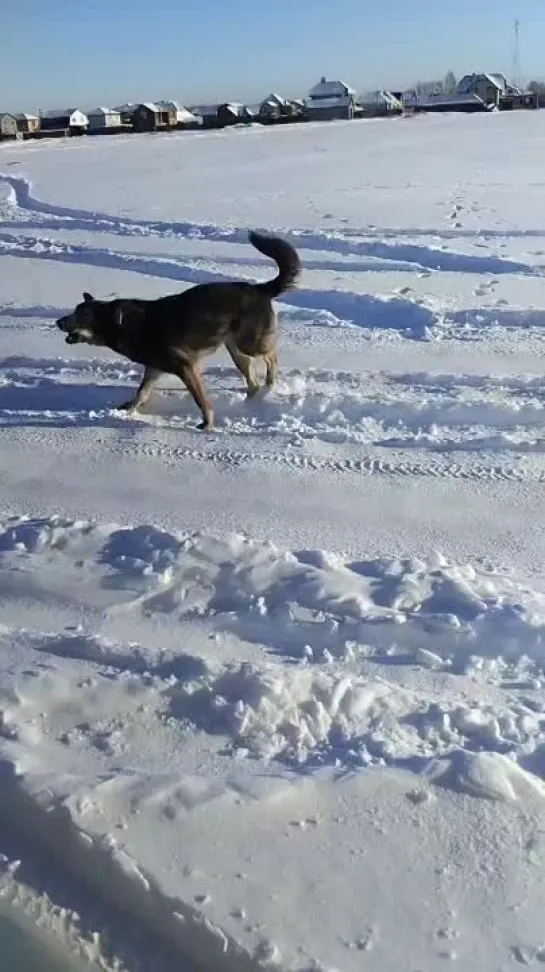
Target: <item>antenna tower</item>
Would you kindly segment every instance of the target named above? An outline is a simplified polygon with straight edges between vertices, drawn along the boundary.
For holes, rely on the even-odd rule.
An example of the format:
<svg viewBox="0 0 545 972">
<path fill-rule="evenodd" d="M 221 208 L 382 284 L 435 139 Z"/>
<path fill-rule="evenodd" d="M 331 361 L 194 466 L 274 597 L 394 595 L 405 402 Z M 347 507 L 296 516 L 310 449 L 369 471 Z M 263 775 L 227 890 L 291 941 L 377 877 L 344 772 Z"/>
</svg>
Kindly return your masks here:
<svg viewBox="0 0 545 972">
<path fill-rule="evenodd" d="M 514 22 L 514 38 L 513 61 L 513 82 L 516 86 L 520 86 L 520 22 L 518 18 Z"/>
</svg>

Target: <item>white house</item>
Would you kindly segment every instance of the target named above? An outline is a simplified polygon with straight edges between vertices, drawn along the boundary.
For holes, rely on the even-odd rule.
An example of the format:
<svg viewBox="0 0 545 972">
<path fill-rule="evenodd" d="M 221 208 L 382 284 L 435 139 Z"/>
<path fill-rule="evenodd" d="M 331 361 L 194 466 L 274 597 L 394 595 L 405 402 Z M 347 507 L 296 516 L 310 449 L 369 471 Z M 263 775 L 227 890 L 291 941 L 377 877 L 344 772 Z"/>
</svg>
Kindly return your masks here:
<svg viewBox="0 0 545 972">
<path fill-rule="evenodd" d="M 309 92 L 305 113 L 309 119 L 318 120 L 341 119 L 354 118 L 356 91 L 344 82 L 339 80 L 328 81 L 323 76 L 318 84 L 313 86 Z"/>
<path fill-rule="evenodd" d="M 87 130 L 89 123 L 87 115 L 78 109 L 69 108 L 67 109 L 59 109 L 42 112 L 40 116 L 41 126 L 42 130 L 56 131 L 70 129 L 76 132 L 82 132 Z"/>
<path fill-rule="evenodd" d="M 199 118 L 186 108 L 176 101 L 170 100 L 172 101 L 158 101 L 156 103 L 161 110 L 170 111 L 175 111 L 176 125 L 182 126 L 187 125 L 196 125 L 200 124 Z"/>
<path fill-rule="evenodd" d="M 122 126 L 121 111 L 104 107 L 100 107 L 90 110 L 87 114 L 89 127 L 89 131 L 98 131 L 110 128 L 118 128 Z"/>
</svg>

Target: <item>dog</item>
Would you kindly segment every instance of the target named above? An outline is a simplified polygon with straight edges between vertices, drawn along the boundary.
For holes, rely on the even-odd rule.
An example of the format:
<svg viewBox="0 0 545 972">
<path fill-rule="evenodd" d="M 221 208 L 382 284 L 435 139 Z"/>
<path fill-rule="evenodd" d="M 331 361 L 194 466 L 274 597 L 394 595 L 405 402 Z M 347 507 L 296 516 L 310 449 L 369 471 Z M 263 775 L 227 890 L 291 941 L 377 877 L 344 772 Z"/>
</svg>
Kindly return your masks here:
<svg viewBox="0 0 545 972">
<path fill-rule="evenodd" d="M 143 377 L 134 397 L 118 407 L 132 414 L 149 400 L 154 386 L 163 373 L 178 375 L 187 388 L 201 412 L 202 420 L 198 427 L 206 431 L 213 427 L 214 416 L 200 373 L 200 360 L 224 345 L 246 382 L 247 398 L 255 397 L 260 387 L 253 370 L 253 358 L 262 357 L 266 365 L 265 387 L 271 388 L 275 382 L 277 366 L 276 335 L 276 315 L 271 301 L 295 287 L 301 271 L 301 263 L 297 252 L 286 240 L 251 231 L 248 238 L 255 249 L 276 262 L 278 269 L 277 277 L 262 283 L 239 282 L 222 282 L 197 285 L 181 293 L 152 300 L 123 298 L 106 301 L 96 299 L 86 292 L 73 312 L 57 320 L 56 325 L 64 333 L 68 344 L 83 343 L 107 347 L 144 367 Z"/>
</svg>

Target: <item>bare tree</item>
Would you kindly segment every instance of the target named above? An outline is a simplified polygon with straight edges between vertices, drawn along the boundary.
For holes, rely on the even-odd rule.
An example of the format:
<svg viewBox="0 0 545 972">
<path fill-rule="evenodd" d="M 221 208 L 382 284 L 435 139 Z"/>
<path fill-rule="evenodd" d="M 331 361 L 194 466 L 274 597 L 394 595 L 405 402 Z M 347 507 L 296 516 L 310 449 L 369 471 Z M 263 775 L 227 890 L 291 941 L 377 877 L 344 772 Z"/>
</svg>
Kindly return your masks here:
<svg viewBox="0 0 545 972">
<path fill-rule="evenodd" d="M 417 93 L 421 95 L 441 94 L 444 93 L 444 84 L 442 80 L 437 80 L 435 81 L 418 81 L 414 87 Z"/>
<path fill-rule="evenodd" d="M 443 82 L 444 94 L 451 94 L 455 93 L 457 87 L 457 83 L 455 74 L 450 70 L 446 75 Z"/>
</svg>

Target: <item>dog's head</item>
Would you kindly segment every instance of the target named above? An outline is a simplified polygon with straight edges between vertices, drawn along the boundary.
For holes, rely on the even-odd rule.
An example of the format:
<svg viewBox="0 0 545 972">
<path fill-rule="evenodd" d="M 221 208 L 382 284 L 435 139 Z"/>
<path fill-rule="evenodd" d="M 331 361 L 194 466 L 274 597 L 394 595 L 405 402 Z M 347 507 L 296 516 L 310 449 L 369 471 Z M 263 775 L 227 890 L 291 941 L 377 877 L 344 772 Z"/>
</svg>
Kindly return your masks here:
<svg viewBox="0 0 545 972">
<path fill-rule="evenodd" d="M 57 322 L 57 327 L 66 334 L 66 344 L 93 344 L 106 345 L 106 335 L 104 331 L 104 316 L 103 312 L 104 304 L 96 300 L 89 293 L 84 293 L 82 302 L 71 313 L 59 318 Z"/>
</svg>

